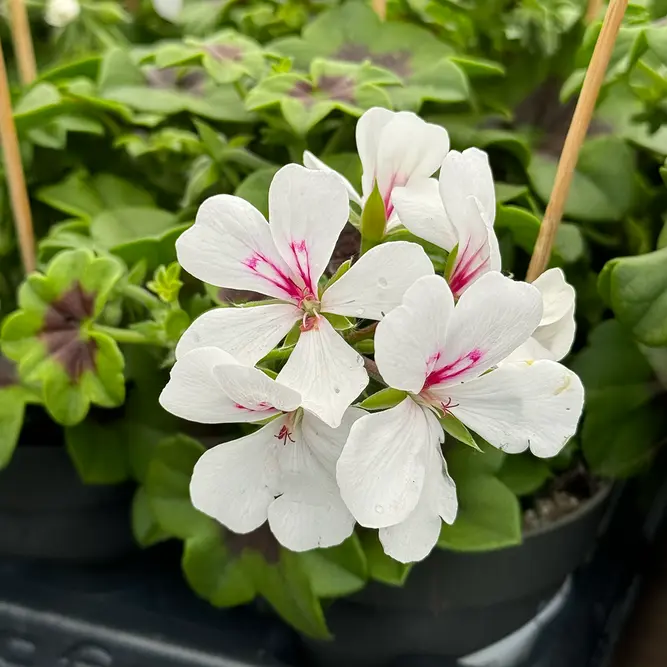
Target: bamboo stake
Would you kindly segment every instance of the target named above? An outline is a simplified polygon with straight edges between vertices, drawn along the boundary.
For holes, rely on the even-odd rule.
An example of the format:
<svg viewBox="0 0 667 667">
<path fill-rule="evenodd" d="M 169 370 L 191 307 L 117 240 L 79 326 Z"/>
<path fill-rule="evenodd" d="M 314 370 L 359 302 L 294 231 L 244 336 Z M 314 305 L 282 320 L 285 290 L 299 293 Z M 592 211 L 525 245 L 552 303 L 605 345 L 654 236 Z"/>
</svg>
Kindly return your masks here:
<svg viewBox="0 0 667 667">
<path fill-rule="evenodd" d="M 32 83 L 36 77 L 36 69 L 35 56 L 27 12 L 23 0 L 9 0 L 9 4 L 11 15 L 11 31 L 21 82 L 25 85 Z"/>
<path fill-rule="evenodd" d="M 600 12 L 602 8 L 604 0 L 588 0 L 588 4 L 586 13 L 585 18 L 586 23 L 589 23 L 596 19 Z"/>
<path fill-rule="evenodd" d="M 387 0 L 372 0 L 372 6 L 374 10 L 381 20 L 383 21 L 386 19 L 387 11 Z"/>
<path fill-rule="evenodd" d="M 611 0 L 585 77 L 581 91 L 565 141 L 559 162 L 554 185 L 540 229 L 527 274 L 527 281 L 532 282 L 544 271 L 548 263 L 569 192 L 580 150 L 588 131 L 598 97 L 628 3 L 628 0 Z"/>
<path fill-rule="evenodd" d="M 27 273 L 35 269 L 35 243 L 32 219 L 29 201 L 22 164 L 18 139 L 11 104 L 10 91 L 5 62 L 1 44 L 0 45 L 0 139 L 2 147 L 6 178 L 8 183 L 14 220 L 24 268 Z"/>
</svg>

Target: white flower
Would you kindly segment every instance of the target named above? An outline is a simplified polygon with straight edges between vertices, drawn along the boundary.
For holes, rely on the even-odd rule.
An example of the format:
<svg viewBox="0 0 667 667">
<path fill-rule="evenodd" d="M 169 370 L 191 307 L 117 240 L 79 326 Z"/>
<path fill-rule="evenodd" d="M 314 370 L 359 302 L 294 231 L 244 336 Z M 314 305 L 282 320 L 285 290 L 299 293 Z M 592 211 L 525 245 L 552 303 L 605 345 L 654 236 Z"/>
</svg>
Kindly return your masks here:
<svg viewBox="0 0 667 667">
<path fill-rule="evenodd" d="M 239 364 L 231 355 L 215 347 L 194 349 L 177 361 L 171 372 L 171 377 L 160 398 L 162 407 L 181 418 L 203 423 L 257 422 L 272 417 L 277 417 L 250 435 L 221 444 L 205 452 L 195 466 L 190 486 L 191 498 L 195 507 L 237 533 L 250 533 L 268 520 L 271 530 L 281 544 L 295 552 L 339 544 L 353 532 L 354 520 L 342 501 L 335 480 L 335 465 L 351 426 L 364 412 L 353 407 L 346 411 L 338 428 L 333 430 L 307 411 L 299 410 L 302 398 L 297 392 L 270 378 L 259 369 Z"/>
<path fill-rule="evenodd" d="M 500 271 L 501 261 L 498 243 L 493 227 L 495 216 L 495 191 L 487 154 L 479 149 L 471 148 L 461 153 L 454 151 L 449 152 L 443 162 L 438 183 L 433 179 L 423 182 L 419 188 L 398 188 L 393 191 L 392 199 L 401 222 L 410 232 L 450 252 L 456 252 L 456 257 L 448 278 L 452 290 L 456 297 L 460 296 L 470 284 L 488 271 Z"/>
<path fill-rule="evenodd" d="M 155 11 L 160 17 L 172 23 L 176 22 L 180 15 L 183 7 L 183 0 L 152 0 L 152 4 Z"/>
<path fill-rule="evenodd" d="M 454 297 L 445 280 L 437 275 L 421 278 L 406 292 L 402 305 L 388 314 L 378 326 L 375 338 L 375 361 L 387 385 L 410 393 L 401 403 L 390 410 L 362 417 L 354 424 L 337 466 L 337 478 L 343 500 L 361 526 L 380 528 L 379 536 L 385 551 L 394 559 L 405 562 L 423 559 L 436 544 L 442 520 L 453 523 L 457 509 L 454 481 L 450 479 L 439 447 L 445 436 L 436 416 L 449 412 L 491 444 L 511 454 L 529 449 L 540 458 L 557 454 L 575 432 L 583 404 L 583 387 L 578 377 L 559 363 L 545 360 L 529 363 L 496 365 L 528 338 L 541 321 L 542 307 L 539 290 L 527 283 L 515 282 L 494 271 L 479 278 L 454 305 Z"/>
<path fill-rule="evenodd" d="M 543 314 L 539 325 L 530 339 L 511 354 L 505 361 L 532 361 L 540 359 L 550 359 L 556 361 L 563 359 L 570 351 L 574 339 L 576 327 L 574 315 L 575 309 L 575 290 L 565 279 L 563 271 L 558 268 L 552 268 L 545 272 L 532 283 L 541 293 L 543 302 Z"/>
<path fill-rule="evenodd" d="M 394 209 L 392 194 L 397 188 L 409 190 L 424 188 L 429 181 L 435 181 L 429 178 L 437 171 L 449 149 L 449 136 L 444 128 L 426 122 L 412 112 L 393 112 L 384 108 L 374 107 L 365 112 L 358 121 L 356 129 L 356 143 L 362 166 L 362 195 L 358 194 L 352 185 L 343 177 L 335 172 L 345 185 L 351 200 L 363 207 L 373 190 L 376 183 L 385 206 L 386 230 L 391 230 L 401 223 Z M 307 150 L 303 157 L 304 165 L 310 168 L 333 172 L 329 167 Z"/>
<path fill-rule="evenodd" d="M 220 308 L 204 314 L 185 332 L 176 349 L 176 358 L 197 347 L 212 346 L 225 350 L 245 364 L 253 365 L 275 347 L 297 322 L 302 321 L 299 340 L 278 378 L 280 382 L 299 392 L 303 398 L 302 405 L 332 427 L 338 426 L 345 410 L 367 385 L 368 377 L 361 356 L 344 341 L 325 317 L 324 313 L 378 320 L 400 303 L 405 291 L 417 278 L 433 273 L 432 263 L 418 245 L 404 242 L 386 243 L 370 250 L 344 275 L 319 295 L 318 282 L 328 264 L 337 239 L 348 218 L 348 199 L 343 186 L 335 175 L 306 169 L 297 165 L 287 165 L 276 174 L 269 190 L 270 225 L 252 205 L 239 197 L 219 195 L 207 199 L 198 211 L 195 224 L 178 239 L 176 246 L 179 261 L 184 268 L 199 279 L 220 287 L 256 291 L 278 299 L 280 303 L 244 308 Z"/>
<path fill-rule="evenodd" d="M 48 0 L 45 11 L 44 18 L 45 22 L 55 28 L 63 28 L 73 21 L 79 16 L 81 9 L 78 0 Z"/>
</svg>

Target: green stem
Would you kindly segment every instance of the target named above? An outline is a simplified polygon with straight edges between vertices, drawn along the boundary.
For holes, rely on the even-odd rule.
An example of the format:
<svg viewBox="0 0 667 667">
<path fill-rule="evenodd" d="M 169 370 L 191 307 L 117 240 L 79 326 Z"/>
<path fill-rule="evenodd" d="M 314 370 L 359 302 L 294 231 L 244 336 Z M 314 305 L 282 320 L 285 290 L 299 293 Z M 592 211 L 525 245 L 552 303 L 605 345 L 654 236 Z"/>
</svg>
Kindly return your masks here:
<svg viewBox="0 0 667 667">
<path fill-rule="evenodd" d="M 379 322 L 375 322 L 370 325 L 359 329 L 352 330 L 351 332 L 344 336 L 347 342 L 353 345 L 353 344 L 367 339 L 372 338 Z"/>
<path fill-rule="evenodd" d="M 142 334 L 136 331 L 101 325 L 95 325 L 93 329 L 94 331 L 105 334 L 112 338 L 119 343 L 132 344 L 156 345 L 155 341 L 148 338 Z"/>
<path fill-rule="evenodd" d="M 150 311 L 163 307 L 163 304 L 158 297 L 152 294 L 142 287 L 135 285 L 126 285 L 122 290 L 124 295 L 133 300 L 145 306 Z"/>
<path fill-rule="evenodd" d="M 233 85 L 239 96 L 241 100 L 245 100 L 245 98 L 247 94 L 247 92 L 245 88 L 242 83 L 238 80 L 237 80 L 233 82 Z"/>
</svg>

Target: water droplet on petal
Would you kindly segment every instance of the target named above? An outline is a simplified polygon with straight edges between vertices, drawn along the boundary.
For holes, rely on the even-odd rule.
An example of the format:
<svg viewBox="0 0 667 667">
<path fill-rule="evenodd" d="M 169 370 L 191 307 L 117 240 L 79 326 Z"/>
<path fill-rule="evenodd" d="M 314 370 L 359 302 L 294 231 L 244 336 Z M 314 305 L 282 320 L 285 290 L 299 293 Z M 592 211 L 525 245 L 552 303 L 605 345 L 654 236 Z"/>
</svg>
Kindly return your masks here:
<svg viewBox="0 0 667 667">
<path fill-rule="evenodd" d="M 378 280 L 378 285 L 382 288 L 386 288 L 388 284 L 388 282 L 385 277 L 380 277 Z"/>
<path fill-rule="evenodd" d="M 356 315 L 358 316 L 362 316 L 364 312 L 364 309 L 362 308 L 358 308 L 355 312 Z"/>
<path fill-rule="evenodd" d="M 339 387 L 335 386 L 333 387 L 334 393 L 339 394 L 341 390 L 340 389 Z"/>
<path fill-rule="evenodd" d="M 383 506 L 379 505 L 376 505 L 375 508 L 376 513 L 381 514 L 382 514 L 384 510 Z"/>
</svg>

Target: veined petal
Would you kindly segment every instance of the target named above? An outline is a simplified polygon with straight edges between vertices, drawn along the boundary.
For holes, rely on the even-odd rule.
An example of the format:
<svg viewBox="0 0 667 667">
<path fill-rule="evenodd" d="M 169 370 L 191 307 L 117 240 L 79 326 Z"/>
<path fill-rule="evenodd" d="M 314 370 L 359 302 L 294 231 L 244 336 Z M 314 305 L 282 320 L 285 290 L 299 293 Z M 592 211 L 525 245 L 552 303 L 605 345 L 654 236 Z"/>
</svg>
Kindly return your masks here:
<svg viewBox="0 0 667 667">
<path fill-rule="evenodd" d="M 199 208 L 194 225 L 183 233 L 176 241 L 178 261 L 188 272 L 199 279 L 219 287 L 248 290 L 296 302 L 302 298 L 302 286 L 297 283 L 276 247 L 266 220 L 250 203 L 238 197 L 229 195 L 216 195 L 206 200 Z"/>
<path fill-rule="evenodd" d="M 486 152 L 473 147 L 462 152 L 450 151 L 445 157 L 441 168 L 440 181 L 440 189 L 442 200 L 449 215 L 454 219 L 464 219 L 467 214 L 467 207 L 466 200 L 471 196 L 478 200 L 483 218 L 489 226 L 493 226 L 496 210 L 495 191 L 493 177 Z"/>
<path fill-rule="evenodd" d="M 253 365 L 267 354 L 285 337 L 292 327 L 303 315 L 302 310 L 291 304 L 271 304 L 267 305 L 241 308 L 227 307 L 211 310 L 198 317 L 183 334 L 176 347 L 176 355 L 177 359 L 194 349 L 201 347 L 217 347 L 229 353 L 242 364 Z"/>
<path fill-rule="evenodd" d="M 301 332 L 299 339 L 288 361 L 278 375 L 278 381 L 300 393 L 302 397 L 302 406 L 334 429 L 338 426 L 346 410 L 368 383 L 368 376 L 361 357 L 353 348 L 348 345 L 325 318 L 320 316 L 312 328 Z"/>
<path fill-rule="evenodd" d="M 400 562 L 406 563 L 424 560 L 436 545 L 441 529 L 441 519 L 452 525 L 456 517 L 458 508 L 455 482 L 449 475 L 439 444 L 431 448 L 423 490 L 419 502 L 411 514 L 402 522 L 396 525 L 380 529 L 379 538 L 387 555 Z"/>
<path fill-rule="evenodd" d="M 438 446 L 437 430 L 431 422 L 436 419 L 433 414 L 408 397 L 394 408 L 362 417 L 352 427 L 349 437 L 337 464 L 337 479 L 343 500 L 360 525 L 374 528 L 390 526 L 404 521 L 417 505 L 421 496 L 429 453 L 429 447 Z"/>
<path fill-rule="evenodd" d="M 260 370 L 251 366 L 227 365 L 214 365 L 213 374 L 222 389 L 233 402 L 237 409 L 250 415 L 254 414 L 257 422 L 278 411 L 288 413 L 294 411 L 301 405 L 301 394 L 271 378 Z"/>
<path fill-rule="evenodd" d="M 393 189 L 410 183 L 414 180 L 420 180 L 430 177 L 440 166 L 449 148 L 449 138 L 446 130 L 442 127 L 425 122 L 414 113 L 402 111 L 395 114 L 389 123 L 382 129 L 378 145 L 375 175 L 388 215 L 392 212 L 391 196 Z"/>
<path fill-rule="evenodd" d="M 213 370 L 217 363 L 229 366 L 238 365 L 237 361 L 228 354 L 218 348 L 198 348 L 181 357 L 171 369 L 170 379 L 160 395 L 159 402 L 164 409 L 180 418 L 199 423 L 229 423 L 237 421 L 254 421 L 236 407 L 234 403 L 221 388 L 215 377 Z"/>
<path fill-rule="evenodd" d="M 300 395 L 287 387 L 281 386 L 258 369 L 242 365 L 228 353 L 213 347 L 201 347 L 183 355 L 175 364 L 171 371 L 170 379 L 160 396 L 160 404 L 171 413 L 181 418 L 200 423 L 226 423 L 259 421 L 283 411 L 290 411 L 300 406 Z"/>
<path fill-rule="evenodd" d="M 552 268 L 540 275 L 532 284 L 540 291 L 543 301 L 543 315 L 540 324 L 542 326 L 553 324 L 573 312 L 575 303 L 576 295 L 574 288 L 566 280 L 561 268 Z"/>
<path fill-rule="evenodd" d="M 322 294 L 321 308 L 323 312 L 368 319 L 380 320 L 387 313 L 399 305 L 407 289 L 418 279 L 424 276 L 433 274 L 432 263 L 422 248 L 414 243 L 398 241 L 376 246 L 361 257 L 343 276 Z"/>
<path fill-rule="evenodd" d="M 365 112 L 358 121 L 356 127 L 356 144 L 363 170 L 362 181 L 362 192 L 364 197 L 368 197 L 372 191 L 376 173 L 380 137 L 385 126 L 391 121 L 395 114 L 391 111 L 380 107 L 373 107 Z"/>
<path fill-rule="evenodd" d="M 399 220 L 412 234 L 448 251 L 452 250 L 457 243 L 457 235 L 446 214 L 439 192 L 438 180 L 433 177 L 421 180 L 416 179 L 405 187 L 395 187 L 392 192 L 392 201 Z"/>
<path fill-rule="evenodd" d="M 236 533 L 248 533 L 262 525 L 267 518 L 267 511 L 277 492 L 280 476 L 277 455 L 282 444 L 278 438 L 281 428 L 287 423 L 288 417 L 281 417 L 271 422 L 252 434 L 233 441 L 223 443 L 205 452 L 195 465 L 190 485 L 191 500 L 195 508 L 213 518 Z"/>
<path fill-rule="evenodd" d="M 558 320 L 550 324 L 538 326 L 532 337 L 545 349 L 550 353 L 547 358 L 557 361 L 561 360 L 570 352 L 574 339 L 576 331 L 576 324 L 574 315 L 575 309 L 574 303 L 569 310 Z"/>
<path fill-rule="evenodd" d="M 350 182 L 341 174 L 330 167 L 324 162 L 318 158 L 312 153 L 306 150 L 303 155 L 303 165 L 309 169 L 323 171 L 337 175 L 346 188 L 350 200 L 355 203 L 361 206 L 362 202 L 361 196 Z"/>
<path fill-rule="evenodd" d="M 454 311 L 444 344 L 437 350 L 437 359 L 423 387 L 430 391 L 440 385 L 452 385 L 480 375 L 500 362 L 529 338 L 539 323 L 542 310 L 541 299 L 538 289 L 527 283 L 514 281 L 495 271 L 483 276 L 461 296 Z"/>
<path fill-rule="evenodd" d="M 466 383 L 438 389 L 438 396 L 451 403 L 450 411 L 462 422 L 494 446 L 508 453 L 517 453 L 530 449 L 533 454 L 543 458 L 555 456 L 574 434 L 583 408 L 584 390 L 581 382 L 577 375 L 559 363 L 547 360 L 540 360 L 531 364 L 521 363 L 509 363 Z"/>
<path fill-rule="evenodd" d="M 377 327 L 375 338 L 375 360 L 384 380 L 391 387 L 419 394 L 426 379 L 435 367 L 443 353 L 448 327 L 454 311 L 454 301 L 450 288 L 441 276 L 426 276 L 416 281 L 406 292 L 403 298 L 402 305 L 389 312 Z"/>
<path fill-rule="evenodd" d="M 306 412 L 301 422 L 294 430 L 292 437 L 295 442 L 288 442 L 280 451 L 279 458 L 282 475 L 280 485 L 283 494 L 271 504 L 268 513 L 270 527 L 277 539 L 286 547 L 294 551 L 303 551 L 315 548 L 338 545 L 352 533 L 355 521 L 342 500 L 335 479 L 335 466 L 353 423 L 366 413 L 362 410 L 351 408 L 344 415 L 340 426 L 335 429 L 330 428 L 316 417 Z"/>
<path fill-rule="evenodd" d="M 450 287 L 455 295 L 459 296 L 473 283 L 488 271 L 499 271 L 501 263 L 499 245 L 492 226 L 485 217 L 478 200 L 470 195 L 464 202 L 455 217 L 448 209 L 447 214 L 455 230 L 458 241 L 456 257 L 453 270 L 449 278 Z"/>
<path fill-rule="evenodd" d="M 339 177 L 331 172 L 311 170 L 296 164 L 288 164 L 276 173 L 269 189 L 270 228 L 276 247 L 293 274 L 304 284 L 314 299 L 318 297 L 318 281 L 329 262 L 337 240 L 349 217 L 349 197 Z"/>
</svg>

